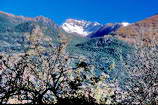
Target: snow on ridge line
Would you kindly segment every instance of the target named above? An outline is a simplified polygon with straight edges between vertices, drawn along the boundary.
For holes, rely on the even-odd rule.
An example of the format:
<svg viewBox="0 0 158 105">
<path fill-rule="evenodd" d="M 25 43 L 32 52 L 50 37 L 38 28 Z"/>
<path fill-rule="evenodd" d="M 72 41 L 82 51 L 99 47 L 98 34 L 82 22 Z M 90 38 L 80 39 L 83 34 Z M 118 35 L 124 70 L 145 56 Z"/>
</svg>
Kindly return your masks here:
<svg viewBox="0 0 158 105">
<path fill-rule="evenodd" d="M 127 26 L 131 24 L 127 22 L 126 22 L 122 22 L 121 24 L 126 27 Z"/>
</svg>

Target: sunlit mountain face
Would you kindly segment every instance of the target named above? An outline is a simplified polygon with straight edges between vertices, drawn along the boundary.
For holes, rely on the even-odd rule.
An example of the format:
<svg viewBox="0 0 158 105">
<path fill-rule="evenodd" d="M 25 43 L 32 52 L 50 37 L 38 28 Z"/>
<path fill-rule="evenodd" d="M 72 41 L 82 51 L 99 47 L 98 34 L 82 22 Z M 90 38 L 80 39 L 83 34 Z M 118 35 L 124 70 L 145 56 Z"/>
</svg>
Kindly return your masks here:
<svg viewBox="0 0 158 105">
<path fill-rule="evenodd" d="M 127 40 L 132 43 L 135 43 L 140 41 L 146 45 L 151 45 L 149 44 L 153 45 L 155 43 L 156 45 L 158 41 L 157 38 L 158 32 L 157 28 L 158 30 L 158 15 L 153 15 L 155 16 L 152 16 L 148 18 L 141 21 L 139 21 L 130 25 L 129 26 L 120 28 L 117 32 L 118 36 L 122 38 L 121 39 Z M 154 40 L 154 43 L 151 43 L 153 42 Z M 130 39 L 132 40 L 129 40 Z"/>
</svg>

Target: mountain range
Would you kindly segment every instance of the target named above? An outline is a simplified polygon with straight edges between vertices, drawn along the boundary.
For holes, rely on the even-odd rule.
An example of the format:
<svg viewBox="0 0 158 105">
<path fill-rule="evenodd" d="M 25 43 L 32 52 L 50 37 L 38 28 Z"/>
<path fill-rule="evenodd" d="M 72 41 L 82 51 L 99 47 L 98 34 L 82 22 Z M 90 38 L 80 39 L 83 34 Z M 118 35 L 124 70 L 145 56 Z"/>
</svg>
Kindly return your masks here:
<svg viewBox="0 0 158 105">
<path fill-rule="evenodd" d="M 92 22 L 83 20 L 67 19 L 65 23 L 63 23 L 61 27 L 67 32 L 72 34 L 76 34 L 81 36 L 84 37 L 91 37 L 89 38 L 97 37 L 101 37 L 105 35 L 107 35 L 111 33 L 116 31 L 117 30 L 122 27 L 128 26 L 130 24 L 126 22 L 119 23 L 115 23 L 101 24 L 97 22 Z"/>
<path fill-rule="evenodd" d="M 141 43 L 144 45 L 149 46 L 158 44 L 157 35 L 158 37 L 158 15 L 154 15 L 154 16 L 149 17 L 143 20 L 133 23 L 124 22 L 120 23 L 113 23 L 101 24 L 97 22 L 91 22 L 83 20 L 68 19 L 62 26 L 61 24 L 62 29 L 66 32 L 70 34 L 76 35 L 78 36 L 90 38 L 103 37 L 107 35 L 111 35 L 115 36 L 121 40 L 123 40 L 127 42 L 132 44 L 133 43 Z"/>
<path fill-rule="evenodd" d="M 93 58 L 94 63 L 100 67 L 106 65 L 105 62 L 99 61 L 103 58 L 108 58 L 111 62 L 115 61 L 117 65 L 121 59 L 126 60 L 128 54 L 132 52 L 133 49 L 132 44 L 140 43 L 141 42 L 146 43 L 142 45 L 154 45 L 157 43 L 158 25 L 157 26 L 158 15 L 153 16 L 141 21 L 132 24 L 126 23 L 111 23 L 103 25 L 97 22 L 92 22 L 81 20 L 69 19 L 64 23 L 60 26 L 56 25 L 52 20 L 42 16 L 34 17 L 36 18 L 31 18 L 20 16 L 15 15 L 3 12 L 0 12 L 0 53 L 21 53 L 27 50 L 31 54 L 36 54 L 36 51 L 34 49 L 37 45 L 41 45 L 39 46 L 40 51 L 47 51 L 47 49 L 50 44 L 55 45 L 59 43 L 61 39 L 67 40 L 68 44 L 66 50 L 70 55 L 79 56 L 84 56 L 88 57 L 92 60 Z"/>
<path fill-rule="evenodd" d="M 52 21 L 52 20 L 42 16 L 39 16 L 34 18 L 30 18 L 21 16 L 17 16 L 10 14 L 2 12 L 0 12 L 0 53 L 10 54 L 23 53 L 27 51 L 27 53 L 32 55 L 36 55 L 37 52 L 36 49 L 46 56 L 49 49 L 48 49 L 50 45 L 55 46 L 59 44 L 61 40 L 66 40 L 64 41 L 68 42 L 66 49 L 66 52 L 72 56 L 85 57 L 93 61 L 90 63 L 93 64 L 100 68 L 104 68 L 104 71 L 100 71 L 97 70 L 95 71 L 97 75 L 101 75 L 102 73 L 103 72 L 107 72 L 110 76 L 111 74 L 111 78 L 118 78 L 121 82 L 123 78 L 125 78 L 125 73 L 123 70 L 120 75 L 119 73 L 118 75 L 119 69 L 119 67 L 124 65 L 120 65 L 120 62 L 128 57 L 128 54 L 132 53 L 132 46 L 122 40 L 120 40 L 116 37 L 110 35 L 111 33 L 115 33 L 119 29 L 122 27 L 128 27 L 127 23 L 123 25 L 122 23 L 113 24 L 109 24 L 103 25 L 99 23 L 95 22 L 81 21 L 72 19 L 68 19 L 63 25 L 59 26 Z M 105 71 L 107 70 L 109 65 L 114 62 L 117 66 L 115 67 L 120 66 L 116 69 L 112 71 Z M 108 59 L 108 62 L 104 62 L 104 59 Z M 124 77 L 119 77 L 122 75 L 124 75 Z"/>
<path fill-rule="evenodd" d="M 16 50 L 21 50 L 20 44 L 25 43 L 24 45 L 28 46 L 33 43 L 37 40 L 38 40 L 43 47 L 48 45 L 48 42 L 54 41 L 57 42 L 62 36 L 62 38 L 66 38 L 70 43 L 69 42 L 70 47 L 81 43 L 85 41 L 89 41 L 91 39 L 96 38 L 98 39 L 110 35 L 121 40 L 130 44 L 137 43 L 144 43 L 144 45 L 155 45 L 158 41 L 157 42 L 158 27 L 157 22 L 158 24 L 158 15 L 153 16 L 138 22 L 134 23 L 123 22 L 121 23 L 113 23 L 103 24 L 96 22 L 92 22 L 83 20 L 67 19 L 63 24 L 59 26 L 53 21 L 43 16 L 38 16 L 34 18 L 26 17 L 22 16 L 18 16 L 11 14 L 3 12 L 0 12 L 0 45 L 1 43 L 0 51 L 5 52 L 5 51 Z"/>
<path fill-rule="evenodd" d="M 54 51 L 61 51 L 55 46 L 59 46 L 62 42 L 67 43 L 63 52 L 66 55 L 62 55 L 62 61 L 70 63 L 69 66 L 77 73 L 74 69 L 77 65 L 76 60 L 69 61 L 66 57 L 74 57 L 78 60 L 82 62 L 81 66 L 88 65 L 94 70 L 89 72 L 88 72 L 86 67 L 83 71 L 86 72 L 85 81 L 82 81 L 83 90 L 86 85 L 90 90 L 93 86 L 95 90 L 103 87 L 90 85 L 86 79 L 89 75 L 93 75 L 95 78 L 102 77 L 102 73 L 108 75 L 108 77 L 99 80 L 95 80 L 98 84 L 106 83 L 110 84 L 109 87 L 105 84 L 107 88 L 116 87 L 122 91 L 126 91 L 129 85 L 128 82 L 129 81 L 136 84 L 132 86 L 137 86 L 138 79 L 142 79 L 144 78 L 137 76 L 142 73 L 137 73 L 139 70 L 144 70 L 144 68 L 153 72 L 152 70 L 155 70 L 155 62 L 157 63 L 157 57 L 156 55 L 157 49 L 152 51 L 151 46 L 157 47 L 158 41 L 158 15 L 155 15 L 146 19 L 133 23 L 124 22 L 120 23 L 111 23 L 103 24 L 96 22 L 84 21 L 86 20 L 67 19 L 62 25 L 58 25 L 52 20 L 46 17 L 42 16 L 38 16 L 33 18 L 21 16 L 17 16 L 9 13 L 0 12 L 0 60 L 2 59 L 2 55 L 11 55 L 14 62 L 16 55 L 21 54 L 26 54 L 26 58 L 29 54 L 33 60 L 30 61 L 36 61 L 38 56 L 45 60 L 38 60 L 46 65 L 38 68 L 39 72 L 44 69 L 44 70 L 48 70 L 44 68 L 51 65 L 45 64 L 48 60 L 52 65 L 57 62 L 57 67 L 64 73 L 63 69 L 59 67 L 61 62 L 53 61 L 52 59 L 56 59 L 59 55 Z M 152 55 L 145 55 L 144 53 L 148 53 L 148 52 L 153 51 Z M 71 78 L 75 77 L 75 78 L 79 77 L 70 73 Z M 136 71 L 135 75 L 130 73 Z M 142 53 L 137 56 L 137 52 Z M 146 60 L 151 60 L 145 64 Z M 145 83 L 149 80 L 145 78 Z M 151 59 L 156 60 L 152 63 Z M 52 53 L 51 59 L 48 59 Z M 30 62 L 29 58 L 26 62 Z M 55 75 L 51 75 L 52 78 Z M 64 77 L 68 75 L 63 75 Z M 99 82 L 103 80 L 102 83 Z M 138 90 L 136 88 L 134 91 Z M 66 67 L 67 65 L 62 66 Z M 138 45 L 142 45 L 138 47 Z M 141 90 L 141 94 L 143 93 Z M 107 93 L 103 95 L 107 95 Z M 97 91 L 94 92 L 97 93 Z"/>
</svg>

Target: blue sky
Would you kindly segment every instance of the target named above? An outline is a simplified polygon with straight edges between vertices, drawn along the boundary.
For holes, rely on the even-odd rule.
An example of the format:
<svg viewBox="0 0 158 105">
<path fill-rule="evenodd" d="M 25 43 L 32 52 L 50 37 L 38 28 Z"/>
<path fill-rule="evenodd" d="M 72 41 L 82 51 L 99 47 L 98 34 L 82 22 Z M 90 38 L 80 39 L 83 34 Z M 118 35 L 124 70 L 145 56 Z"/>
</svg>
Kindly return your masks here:
<svg viewBox="0 0 158 105">
<path fill-rule="evenodd" d="M 92 21 L 96 21 L 105 24 L 103 23 L 116 22 L 125 22 L 123 21 L 131 22 L 135 22 L 143 19 L 158 13 L 158 0 L 0 0 L 0 11 L 3 11 L 11 13 L 18 15 L 28 16 L 29 17 L 33 17 L 41 15 L 48 17 L 54 20 L 57 24 L 61 24 L 62 23 L 68 18 L 80 19 Z"/>
</svg>

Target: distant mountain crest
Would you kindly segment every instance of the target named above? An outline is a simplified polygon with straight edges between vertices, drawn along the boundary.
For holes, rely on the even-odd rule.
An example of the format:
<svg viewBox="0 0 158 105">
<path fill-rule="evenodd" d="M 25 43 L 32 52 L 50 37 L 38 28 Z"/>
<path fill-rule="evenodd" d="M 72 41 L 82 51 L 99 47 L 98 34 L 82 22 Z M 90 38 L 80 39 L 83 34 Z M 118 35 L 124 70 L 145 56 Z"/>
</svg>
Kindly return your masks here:
<svg viewBox="0 0 158 105">
<path fill-rule="evenodd" d="M 33 18 L 21 16 L 17 16 L 13 14 L 4 12 L 2 11 L 0 11 L 0 14 L 6 15 L 6 16 L 15 18 L 19 18 L 29 21 L 33 21 L 35 19 Z"/>
<path fill-rule="evenodd" d="M 42 16 L 38 16 L 33 18 L 29 17 L 21 16 L 17 16 L 13 14 L 4 12 L 2 11 L 0 11 L 0 14 L 10 17 L 15 18 L 21 19 L 25 21 L 42 21 L 48 23 L 48 22 L 52 22 L 52 20 L 46 17 Z"/>
</svg>

